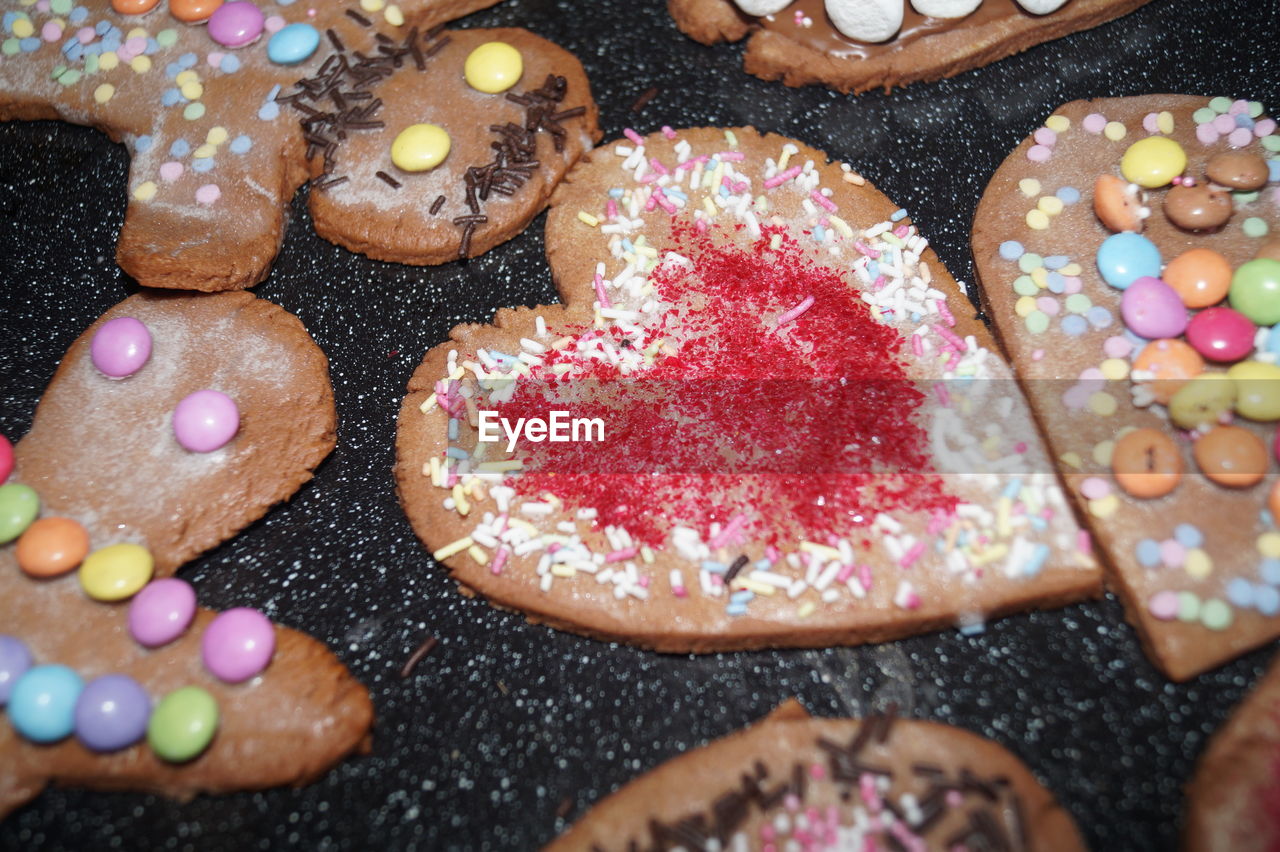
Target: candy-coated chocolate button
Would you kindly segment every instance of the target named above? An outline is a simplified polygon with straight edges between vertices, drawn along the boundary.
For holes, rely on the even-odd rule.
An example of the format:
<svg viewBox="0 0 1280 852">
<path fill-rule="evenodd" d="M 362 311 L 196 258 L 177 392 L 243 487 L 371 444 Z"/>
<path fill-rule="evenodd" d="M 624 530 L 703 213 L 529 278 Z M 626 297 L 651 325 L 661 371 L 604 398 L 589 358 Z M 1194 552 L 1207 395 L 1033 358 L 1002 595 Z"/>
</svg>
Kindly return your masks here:
<svg viewBox="0 0 1280 852">
<path fill-rule="evenodd" d="M 1127 327 L 1139 336 L 1146 338 L 1173 338 L 1182 334 L 1188 322 L 1187 310 L 1177 292 L 1159 278 L 1144 276 L 1135 280 L 1123 293 L 1121 300 L 1121 314 Z"/>
<path fill-rule="evenodd" d="M 1205 309 L 1191 318 L 1186 328 L 1186 338 L 1197 351 L 1208 360 L 1228 363 L 1237 361 L 1249 354 L 1254 348 L 1255 325 L 1242 314 L 1228 307 L 1219 306 Z"/>
<path fill-rule="evenodd" d="M 91 360 L 95 367 L 106 376 L 113 378 L 123 378 L 136 372 L 148 361 L 152 348 L 152 338 L 146 326 L 140 321 L 132 317 L 117 317 L 103 324 L 95 333 L 91 342 Z"/>
<path fill-rule="evenodd" d="M 177 20 L 187 23 L 195 23 L 207 20 L 222 4 L 224 0 L 170 0 L 169 5 L 170 12 Z"/>
<path fill-rule="evenodd" d="M 134 15 L 143 14 L 151 10 L 158 4 L 159 0 L 112 0 L 111 4 L 114 11 L 123 15 Z"/>
<path fill-rule="evenodd" d="M 1206 165 L 1206 176 L 1216 183 L 1238 191 L 1249 191 L 1261 189 L 1268 181 L 1269 169 L 1266 161 L 1258 155 L 1242 151 L 1230 151 L 1215 154 Z"/>
<path fill-rule="evenodd" d="M 523 72 L 523 61 L 519 51 L 508 43 L 494 41 L 483 44 L 471 51 L 464 64 L 465 79 L 472 88 L 485 93 L 498 93 L 508 90 L 518 82 Z"/>
<path fill-rule="evenodd" d="M 1266 472 L 1268 464 L 1267 452 L 1262 440 L 1249 430 L 1239 426 L 1218 425 L 1194 442 L 1193 453 L 1197 465 L 1204 474 L 1217 484 L 1229 487 L 1249 487 L 1260 481 Z"/>
<path fill-rule="evenodd" d="M 1280 366 L 1256 361 L 1245 361 L 1233 365 L 1226 374 L 1234 381 L 1236 389 L 1235 409 L 1242 417 L 1261 422 L 1280 420 Z"/>
<path fill-rule="evenodd" d="M 402 170 L 408 172 L 420 172 L 429 170 L 441 164 L 449 153 L 451 143 L 449 135 L 439 126 L 432 124 L 415 124 L 400 132 L 392 144 L 391 155 L 393 163 Z"/>
<path fill-rule="evenodd" d="M 195 758 L 207 748 L 217 730 L 219 719 L 219 713 L 216 701 L 210 693 L 200 687 L 188 686 L 174 691 L 162 698 L 153 711 L 147 726 L 147 740 L 153 751 L 163 760 L 174 763 L 184 762 Z"/>
<path fill-rule="evenodd" d="M 269 60 L 274 63 L 284 65 L 293 65 L 304 61 L 316 51 L 320 42 L 320 34 L 316 28 L 306 23 L 292 23 L 278 30 L 268 41 L 267 51 Z"/>
<path fill-rule="evenodd" d="M 1222 416 L 1230 412 L 1235 402 L 1237 393 L 1235 382 L 1224 373 L 1202 373 L 1184 384 L 1172 397 L 1168 403 L 1170 416 L 1174 423 L 1183 429 L 1195 429 L 1203 425 L 1216 424 Z"/>
<path fill-rule="evenodd" d="M 1243 314 L 1255 323 L 1261 325 L 1273 325 L 1280 321 L 1280 261 L 1264 258 L 1257 258 L 1241 265 L 1234 273 L 1229 292 L 1229 300 L 1231 307 Z"/>
<path fill-rule="evenodd" d="M 74 728 L 74 711 L 76 702 L 83 687 L 83 681 L 74 671 L 65 665 L 38 665 L 27 670 L 14 684 L 6 709 L 13 727 L 25 738 L 36 743 L 54 743 L 70 735 Z"/>
<path fill-rule="evenodd" d="M 149 583 L 131 600 L 128 619 L 130 633 L 137 642 L 148 647 L 156 647 L 169 643 L 183 634 L 190 624 L 195 614 L 197 601 L 195 591 L 189 583 L 177 578 L 163 578 Z"/>
<path fill-rule="evenodd" d="M 1154 339 L 1143 348 L 1133 363 L 1132 373 L 1151 373 L 1150 386 L 1156 401 L 1167 405 L 1172 396 L 1191 379 L 1204 371 L 1204 360 L 1195 349 L 1180 339 Z"/>
<path fill-rule="evenodd" d="M 140 741 L 145 734 L 151 710 L 150 696 L 133 678 L 120 674 L 110 674 L 93 679 L 85 686 L 76 703 L 74 724 L 77 739 L 88 749 L 102 753 L 120 750 Z"/>
<path fill-rule="evenodd" d="M 1175 290 L 1188 308 L 1202 308 L 1214 305 L 1225 298 L 1230 287 L 1233 273 L 1231 265 L 1223 255 L 1209 248 L 1197 247 L 1182 253 L 1166 266 L 1161 276 L 1164 281 Z"/>
<path fill-rule="evenodd" d="M 1121 158 L 1121 172 L 1127 180 L 1147 188 L 1165 187 L 1186 168 L 1187 158 L 1184 149 L 1174 140 L 1161 136 L 1151 136 L 1132 143 Z"/>
<path fill-rule="evenodd" d="M 247 608 L 235 608 L 221 613 L 208 625 L 202 637 L 202 657 L 207 669 L 218 678 L 229 683 L 239 683 L 260 673 L 269 663 L 275 647 L 274 628 L 270 621 L 258 611 Z"/>
<path fill-rule="evenodd" d="M 32 662 L 32 657 L 24 642 L 12 636 L 0 633 L 0 707 L 7 705 L 14 685 L 20 677 L 30 669 Z"/>
<path fill-rule="evenodd" d="M 87 554 L 90 544 L 88 533 L 80 523 L 72 519 L 63 517 L 48 517 L 35 520 L 19 538 L 16 547 L 16 555 L 19 565 L 24 572 L 35 577 L 54 577 L 70 571 L 80 564 Z"/>
<path fill-rule="evenodd" d="M 0 484 L 7 480 L 14 466 L 14 457 L 12 445 L 5 436 L 0 435 Z"/>
<path fill-rule="evenodd" d="M 173 429 L 177 440 L 186 449 L 193 452 L 212 452 L 222 447 L 231 440 L 239 429 L 239 413 L 235 402 L 228 396 L 218 391 L 205 389 L 191 393 L 176 405 L 173 415 Z"/>
<path fill-rule="evenodd" d="M 241 47 L 251 43 L 261 35 L 265 22 L 265 17 L 257 5 L 249 0 L 232 0 L 222 4 L 208 17 L 208 33 L 213 40 L 226 47 L 233 48 Z"/>
<path fill-rule="evenodd" d="M 148 549 L 133 543 L 119 543 L 104 547 L 92 553 L 83 561 L 79 573 L 80 584 L 91 598 L 101 601 L 116 601 L 128 599 L 139 592 L 151 577 L 153 569 L 153 559 Z"/>
<path fill-rule="evenodd" d="M 1100 175 L 1095 182 L 1094 191 L 1094 211 L 1100 222 L 1109 229 L 1116 232 L 1132 231 L 1139 232 L 1143 229 L 1145 218 L 1150 213 L 1137 187 L 1113 175 Z"/>
<path fill-rule="evenodd" d="M 1273 519 L 1280 519 L 1280 479 L 1277 479 L 1273 484 L 1268 497 L 1268 507 Z M 1280 432 L 1277 432 L 1277 438 L 1280 438 Z M 0 700 L 0 704 L 4 703 Z"/>
<path fill-rule="evenodd" d="M 1198 231 L 1215 229 L 1226 223 L 1230 218 L 1233 208 L 1231 197 L 1225 192 L 1201 183 L 1192 186 L 1184 185 L 1174 187 L 1166 193 L 1163 207 L 1166 217 L 1179 228 L 1190 231 Z"/>
<path fill-rule="evenodd" d="M 19 483 L 8 483 L 0 487 L 0 544 L 7 543 L 22 534 L 38 515 L 40 505 L 39 498 L 35 491 L 27 485 Z"/>
<path fill-rule="evenodd" d="M 1168 435 L 1155 429 L 1143 428 L 1128 433 L 1116 441 L 1112 455 L 1111 466 L 1118 484 L 1130 495 L 1144 499 L 1164 496 L 1176 488 L 1183 473 L 1183 461 L 1175 443 Z"/>
<path fill-rule="evenodd" d="M 1161 268 L 1161 257 L 1158 249 L 1152 241 L 1138 234 L 1126 232 L 1111 235 L 1101 243 L 1097 251 L 1096 260 L 1099 271 L 1105 281 L 1117 289 L 1125 289 L 1134 281 L 1143 276 L 1159 277 Z"/>
</svg>

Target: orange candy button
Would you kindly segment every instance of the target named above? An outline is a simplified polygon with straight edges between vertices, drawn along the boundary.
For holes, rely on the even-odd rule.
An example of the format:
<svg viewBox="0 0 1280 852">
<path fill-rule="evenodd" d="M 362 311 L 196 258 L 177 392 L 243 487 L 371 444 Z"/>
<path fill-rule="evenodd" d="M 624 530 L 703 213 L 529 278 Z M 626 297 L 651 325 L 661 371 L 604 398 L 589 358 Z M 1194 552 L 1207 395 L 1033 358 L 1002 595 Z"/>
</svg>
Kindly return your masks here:
<svg viewBox="0 0 1280 852">
<path fill-rule="evenodd" d="M 1277 479 L 1273 485 L 1268 498 L 1268 508 L 1272 515 L 1273 519 L 1280 519 L 1280 479 Z"/>
<path fill-rule="evenodd" d="M 1228 260 L 1219 252 L 1198 246 L 1182 253 L 1167 265 L 1161 277 L 1175 290 L 1188 308 L 1202 308 L 1218 304 L 1226 297 L 1232 280 L 1233 270 Z"/>
<path fill-rule="evenodd" d="M 1133 371 L 1152 373 L 1151 389 L 1157 402 L 1167 405 L 1175 393 L 1190 380 L 1204 371 L 1205 365 L 1203 358 L 1193 347 L 1179 339 L 1161 339 L 1150 342 L 1133 362 Z"/>
<path fill-rule="evenodd" d="M 224 0 L 170 0 L 169 6 L 171 14 L 180 21 L 187 23 L 195 23 L 207 20 L 222 4 Z"/>
<path fill-rule="evenodd" d="M 18 540 L 16 548 L 16 555 L 20 568 L 29 575 L 36 577 L 53 577 L 69 572 L 83 561 L 89 550 L 89 537 L 83 526 L 72 519 L 61 517 L 48 517 L 37 520 L 31 524 Z"/>
<path fill-rule="evenodd" d="M 1249 430 L 1242 427 L 1219 425 L 1198 439 L 1194 445 L 1193 452 L 1197 465 L 1206 476 L 1219 485 L 1241 488 L 1252 486 L 1262 479 L 1268 468 L 1267 452 L 1262 440 Z"/>
<path fill-rule="evenodd" d="M 1139 190 L 1124 180 L 1113 175 L 1105 174 L 1097 178 L 1094 188 L 1094 211 L 1099 220 L 1109 229 L 1116 232 L 1142 232 L 1144 224 L 1145 206 Z"/>
<path fill-rule="evenodd" d="M 158 4 L 159 0 L 112 0 L 111 4 L 114 11 L 120 14 L 127 15 L 137 15 L 147 13 Z"/>
<path fill-rule="evenodd" d="M 1176 488 L 1183 474 L 1183 459 L 1174 441 L 1163 432 L 1150 428 L 1141 428 L 1128 433 L 1116 442 L 1112 456 L 1112 470 L 1119 485 L 1131 496 L 1147 499 L 1164 496 Z"/>
</svg>

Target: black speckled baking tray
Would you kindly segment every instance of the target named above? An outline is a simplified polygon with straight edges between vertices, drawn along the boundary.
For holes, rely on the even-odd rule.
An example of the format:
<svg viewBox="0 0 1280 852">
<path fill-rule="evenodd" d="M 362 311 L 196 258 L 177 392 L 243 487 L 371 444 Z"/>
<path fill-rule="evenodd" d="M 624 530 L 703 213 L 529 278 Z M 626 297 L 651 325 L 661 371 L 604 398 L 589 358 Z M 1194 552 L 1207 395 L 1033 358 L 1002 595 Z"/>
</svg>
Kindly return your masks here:
<svg viewBox="0 0 1280 852">
<path fill-rule="evenodd" d="M 183 571 L 209 607 L 253 606 L 328 643 L 371 690 L 378 715 L 373 754 L 348 760 L 309 788 L 198 799 L 183 805 L 155 796 L 51 790 L 0 824 L 0 848 L 531 848 L 547 841 L 598 799 L 650 767 L 757 719 L 786 697 L 797 696 L 817 715 L 856 715 L 894 700 L 907 715 L 958 724 L 993 738 L 1021 756 L 1074 814 L 1092 845 L 1102 850 L 1175 847 L 1184 785 L 1205 742 L 1264 667 L 1272 649 L 1264 649 L 1184 685 L 1170 684 L 1145 660 L 1114 599 L 1000 621 L 973 639 L 952 632 L 866 648 L 683 657 L 658 655 L 559 634 L 462 596 L 418 544 L 396 501 L 391 475 L 394 421 L 404 386 L 421 355 L 459 321 L 487 321 L 498 306 L 545 303 L 556 298 L 543 254 L 542 218 L 521 236 L 476 260 L 423 269 L 373 262 L 316 238 L 299 198 L 279 261 L 257 293 L 298 314 L 330 358 L 340 420 L 338 448 L 294 500 Z M 943 82 L 851 98 L 815 86 L 796 91 L 743 74 L 740 46 L 703 47 L 681 36 L 660 2 L 509 0 L 459 26 L 525 26 L 578 54 L 591 77 L 607 140 L 632 127 L 748 124 L 797 137 L 853 164 L 911 213 L 958 279 L 973 279 L 967 232 L 982 187 L 1003 157 L 1057 105 L 1072 98 L 1168 91 L 1250 98 L 1280 111 L 1280 5 L 1273 0 L 1157 0 L 1125 18 Z M 126 154 L 93 130 L 43 122 L 0 124 L 0 431 L 20 438 L 64 349 L 99 313 L 137 289 L 112 260 L 125 200 Z M 442 641 L 407 680 L 397 672 L 427 634 Z M 630 106 L 651 86 L 659 93 L 637 113 Z"/>
</svg>

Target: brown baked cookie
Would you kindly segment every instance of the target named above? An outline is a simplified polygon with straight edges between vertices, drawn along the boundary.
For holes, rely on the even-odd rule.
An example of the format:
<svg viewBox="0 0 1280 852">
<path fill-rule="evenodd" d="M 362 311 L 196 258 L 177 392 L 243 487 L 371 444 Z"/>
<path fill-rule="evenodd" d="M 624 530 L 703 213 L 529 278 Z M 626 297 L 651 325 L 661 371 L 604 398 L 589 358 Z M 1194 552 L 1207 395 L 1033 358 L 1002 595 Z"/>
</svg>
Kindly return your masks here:
<svg viewBox="0 0 1280 852">
<path fill-rule="evenodd" d="M 99 788 L 153 791 L 176 797 L 308 782 L 366 742 L 373 712 L 367 692 L 319 642 L 242 608 L 219 614 L 198 608 L 192 587 L 167 575 L 193 556 L 223 541 L 295 491 L 333 447 L 335 414 L 325 358 L 295 317 L 247 292 L 212 294 L 142 293 L 112 308 L 70 347 L 38 408 L 31 431 L 13 450 L 0 438 L 0 482 L 0 516 L 0 705 L 9 719 L 0 728 L 0 817 L 38 794 L 49 781 Z"/>
<path fill-rule="evenodd" d="M 1214 735 L 1200 758 L 1195 775 L 1188 787 L 1183 842 L 1183 848 L 1189 850 L 1232 850 L 1236 852 L 1264 852 L 1280 846 L 1280 676 L 1280 669 L 1274 663 L 1227 721 Z"/>
<path fill-rule="evenodd" d="M 1280 318 L 1280 263 L 1274 259 L 1280 138 L 1259 104 L 1195 96 L 1153 95 L 1070 103 L 1060 108 L 1006 159 L 982 195 L 973 229 L 973 256 L 995 327 L 1037 412 L 1071 492 L 1113 569 L 1110 578 L 1153 661 L 1174 680 L 1189 678 L 1280 635 L 1280 534 L 1276 529 L 1273 448 L 1280 405 L 1279 337 L 1269 330 Z"/>
<path fill-rule="evenodd" d="M 1072 819 L 1017 758 L 994 743 L 960 729 L 935 723 L 875 716 L 865 720 L 811 718 L 796 701 L 789 701 L 754 726 L 664 763 L 600 802 L 547 849 L 782 849 L 786 848 L 1079 850 L 1085 847 Z"/>
<path fill-rule="evenodd" d="M 1088 29 L 1132 11 L 1147 0 L 1071 0 L 1056 2 L 1001 0 L 819 0 L 668 0 L 668 9 L 681 30 L 699 42 L 737 41 L 749 35 L 744 61 L 745 71 L 766 80 L 782 80 L 788 87 L 822 83 L 846 94 L 940 79 L 987 64 L 1073 32 Z"/>
<path fill-rule="evenodd" d="M 38 406 L 30 433 L 15 446 L 18 476 L 40 494 L 45 509 L 81 519 L 94 539 L 137 541 L 152 551 L 158 575 L 169 575 L 190 559 L 222 542 L 264 514 L 269 507 L 293 495 L 336 444 L 336 416 L 325 356 L 296 317 L 271 303 L 244 292 L 207 295 L 143 291 L 114 306 L 72 344 Z M 205 389 L 229 395 L 239 410 L 238 431 L 223 448 L 207 453 L 187 451 L 175 438 L 171 417 L 180 400 Z M 141 370 L 123 379 L 110 379 L 95 367 L 91 354 L 94 336 L 108 321 L 129 316 L 147 326 L 152 354 Z"/>
<path fill-rule="evenodd" d="M 519 30 L 441 35 L 437 25 L 492 4 L 495 0 L 408 0 L 370 13 L 354 2 L 270 4 L 132 0 L 98 0 L 62 9 L 58 3 L 27 5 L 6 14 L 0 80 L 0 119 L 57 118 L 94 126 L 127 145 L 130 153 L 129 203 L 116 257 L 125 271 L 147 286 L 212 291 L 248 287 L 263 279 L 281 244 L 289 201 L 309 176 L 316 178 L 312 201 L 318 228 L 329 238 L 377 257 L 415 263 L 437 263 L 479 252 L 518 232 L 544 206 L 549 189 L 596 132 L 594 106 L 580 66 L 573 57 L 548 42 Z M 452 138 L 454 150 L 433 172 L 405 172 L 391 163 L 391 144 L 408 125 L 434 123 Z M 525 67 L 488 72 L 509 90 L 480 96 L 463 81 L 468 52 L 491 35 L 515 45 Z M 491 131 L 493 121 L 520 123 L 514 131 Z"/>
<path fill-rule="evenodd" d="M 1015 381 L 959 288 L 900 209 L 854 172 L 804 144 L 755 131 L 702 128 L 627 139 L 595 150 L 555 193 L 547 227 L 548 257 L 565 305 L 499 311 L 492 326 L 460 326 L 426 357 L 411 380 L 398 423 L 396 476 L 402 503 L 418 536 L 463 586 L 533 619 L 587 635 L 672 652 L 871 642 L 958 625 L 979 630 L 984 619 L 1034 607 L 1059 605 L 1097 593 L 1100 574 L 1061 494 Z M 511 446 L 498 419 L 534 424 Z"/>
</svg>

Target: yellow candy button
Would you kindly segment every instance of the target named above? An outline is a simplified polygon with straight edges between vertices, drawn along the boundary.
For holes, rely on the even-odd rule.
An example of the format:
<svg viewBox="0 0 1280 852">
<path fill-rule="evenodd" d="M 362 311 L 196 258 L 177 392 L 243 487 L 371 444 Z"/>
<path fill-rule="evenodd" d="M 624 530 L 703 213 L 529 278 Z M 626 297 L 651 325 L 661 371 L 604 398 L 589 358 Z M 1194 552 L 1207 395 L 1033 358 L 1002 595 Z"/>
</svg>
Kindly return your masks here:
<svg viewBox="0 0 1280 852">
<path fill-rule="evenodd" d="M 485 93 L 498 93 L 508 90 L 518 82 L 523 72 L 523 65 L 521 53 L 509 44 L 494 41 L 486 43 L 474 49 L 467 57 L 464 68 L 465 79 L 472 88 Z"/>
<path fill-rule="evenodd" d="M 1136 142 L 1129 146 L 1121 160 L 1121 172 L 1127 180 L 1147 188 L 1156 188 L 1168 185 L 1185 170 L 1187 163 L 1185 151 L 1176 141 L 1162 136 L 1151 136 Z"/>
<path fill-rule="evenodd" d="M 449 135 L 441 127 L 431 124 L 415 124 L 401 131 L 392 144 L 391 155 L 393 163 L 402 170 L 408 172 L 420 172 L 429 170 L 441 164 L 449 153 L 451 143 Z"/>
<path fill-rule="evenodd" d="M 104 547 L 90 554 L 82 563 L 79 572 L 80 583 L 89 597 L 101 601 L 118 601 L 130 598 L 143 588 L 152 576 L 153 568 L 153 558 L 147 549 L 139 545 L 130 543 L 120 543 Z"/>
<path fill-rule="evenodd" d="M 1280 420 L 1280 366 L 1256 361 L 1243 361 L 1229 368 L 1227 376 L 1235 382 L 1237 394 L 1234 408 L 1242 416 L 1254 421 L 1267 422 Z"/>
</svg>

